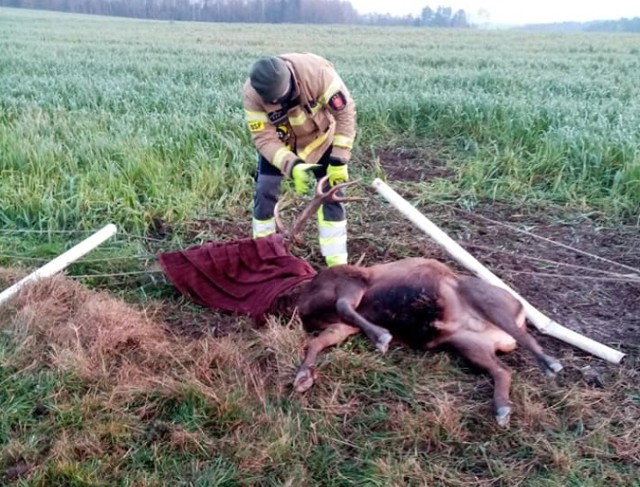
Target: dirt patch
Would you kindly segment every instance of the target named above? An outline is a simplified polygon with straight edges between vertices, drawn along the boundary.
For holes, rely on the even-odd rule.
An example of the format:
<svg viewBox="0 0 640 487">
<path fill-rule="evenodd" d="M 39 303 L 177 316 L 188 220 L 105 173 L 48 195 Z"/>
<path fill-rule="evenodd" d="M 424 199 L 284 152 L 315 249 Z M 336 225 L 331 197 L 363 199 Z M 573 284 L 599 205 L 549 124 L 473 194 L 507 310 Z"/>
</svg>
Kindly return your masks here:
<svg viewBox="0 0 640 487">
<path fill-rule="evenodd" d="M 613 225 L 574 216 L 570 218 L 560 212 L 526 210 L 494 203 L 480 205 L 471 211 L 444 205 L 433 205 L 423 210 L 428 217 L 467 250 L 535 306 L 560 323 L 594 339 L 631 353 L 637 353 L 640 342 L 640 281 L 631 282 L 632 276 L 640 277 L 631 269 L 640 269 L 640 229 L 633 226 Z M 364 264 L 387 262 L 409 256 L 423 256 L 443 260 L 461 272 L 468 272 L 459 266 L 431 239 L 386 206 L 370 203 L 362 213 L 367 217 L 351 220 L 349 244 L 352 262 L 364 255 Z M 600 260 L 585 254 L 592 254 L 606 260 Z"/>
<path fill-rule="evenodd" d="M 627 275 L 640 274 L 633 269 L 640 269 L 640 231 L 639 226 L 614 224 L 569 213 L 561 208 L 542 208 L 520 207 L 492 202 L 480 204 L 471 211 L 448 205 L 432 204 L 421 210 L 448 234 L 541 311 L 571 329 L 626 352 L 637 354 L 640 341 L 640 283 L 632 281 Z M 438 245 L 390 207 L 378 199 L 371 198 L 348 209 L 350 261 L 369 265 L 396 260 L 410 256 L 424 256 L 443 260 L 461 272 L 468 272 L 454 262 Z M 435 151 L 391 148 L 379 150 L 376 155 L 389 180 L 413 182 L 454 175 Z M 173 303 L 167 313 L 173 326 L 185 333 L 196 337 L 203 326 L 224 335 L 239 326 L 237 318 L 215 313 L 202 316 L 201 310 L 191 311 L 182 303 Z M 187 234 L 183 241 L 194 242 L 209 240 L 230 241 L 245 238 L 250 235 L 250 223 L 209 219 L 186 223 Z M 318 269 L 323 266 L 313 225 L 308 225 L 305 244 L 292 249 L 293 254 L 308 261 Z M 159 236 L 166 234 L 166 225 L 156 224 L 153 232 Z M 416 195 L 409 184 L 401 193 L 410 200 Z M 374 161 L 370 159 L 363 161 L 365 167 Z"/>
<path fill-rule="evenodd" d="M 185 226 L 185 231 L 188 238 L 195 241 L 205 239 L 205 240 L 226 241 L 232 241 L 251 237 L 251 221 L 249 217 L 248 219 L 241 221 L 231 221 L 220 219 L 201 219 L 188 222 Z"/>
<path fill-rule="evenodd" d="M 247 238 L 251 236 L 251 224 L 250 217 L 242 221 L 233 221 L 220 218 L 200 219 L 184 222 L 179 225 L 172 225 L 158 217 L 154 217 L 148 227 L 145 237 L 145 243 L 149 251 L 159 251 L 164 244 L 169 241 L 177 234 L 184 243 L 194 245 L 211 240 L 223 242 Z"/>
<path fill-rule="evenodd" d="M 434 205 L 422 210 L 448 234 L 541 311 L 571 329 L 626 352 L 637 354 L 640 341 L 640 283 L 631 281 L 625 274 L 633 274 L 632 270 L 610 263 L 615 262 L 640 270 L 640 232 L 637 227 L 615 225 L 564 214 L 560 211 L 523 209 L 492 203 L 479 205 L 471 211 L 450 206 Z M 467 272 L 451 259 L 437 244 L 390 208 L 371 199 L 349 213 L 349 247 L 352 264 L 361 259 L 363 266 L 387 262 L 410 256 L 423 256 L 443 260 L 461 272 Z M 197 336 L 205 330 L 224 335 L 242 326 L 237 317 L 215 312 L 190 309 L 184 302 L 168 303 L 165 320 L 180 333 Z M 201 231 L 226 241 L 246 237 L 245 226 L 236 223 L 207 221 L 202 223 Z M 315 236 L 315 228 L 307 228 L 306 244 L 291 251 L 319 269 L 323 264 Z M 585 254 L 596 255 L 608 261 L 595 259 Z M 543 338 L 544 342 L 553 343 L 558 341 Z"/>
<path fill-rule="evenodd" d="M 416 182 L 430 180 L 438 178 L 449 178 L 453 176 L 453 171 L 447 167 L 445 162 L 431 153 L 422 149 L 395 149 L 382 149 L 376 154 L 380 161 L 380 165 L 384 170 L 389 181 L 407 181 Z"/>
<path fill-rule="evenodd" d="M 505 207 L 485 206 L 472 213 L 457 211 L 456 215 L 468 221 L 467 234 L 459 242 L 482 260 L 481 261 L 513 286 L 534 305 L 559 322 L 596 340 L 624 348 L 637 347 L 640 342 L 640 273 L 631 269 L 640 269 L 640 254 L 636 251 L 640 244 L 639 228 L 606 226 L 587 220 L 574 220 L 570 223 L 563 223 L 538 215 L 538 222 L 523 221 L 522 215 Z M 513 229 L 526 229 L 527 233 L 518 232 Z M 630 281 L 635 275 L 635 282 Z"/>
</svg>

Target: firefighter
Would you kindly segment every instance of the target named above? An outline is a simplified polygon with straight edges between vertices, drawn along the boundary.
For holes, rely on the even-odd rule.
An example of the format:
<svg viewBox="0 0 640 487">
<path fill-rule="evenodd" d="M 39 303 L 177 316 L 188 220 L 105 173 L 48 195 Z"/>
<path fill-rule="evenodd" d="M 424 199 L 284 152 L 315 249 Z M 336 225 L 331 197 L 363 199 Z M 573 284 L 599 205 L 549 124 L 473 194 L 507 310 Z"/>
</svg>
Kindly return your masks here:
<svg viewBox="0 0 640 487">
<path fill-rule="evenodd" d="M 274 208 L 280 193 L 282 178 L 291 178 L 296 193 L 304 195 L 311 186 L 315 186 L 315 180 L 327 175 L 331 186 L 348 181 L 348 165 L 356 131 L 356 106 L 348 90 L 330 62 L 312 53 L 294 53 L 262 58 L 252 64 L 249 76 L 243 87 L 243 101 L 248 127 L 259 154 L 252 225 L 254 239 L 275 233 Z M 342 203 L 327 203 L 320 208 L 317 215 L 320 248 L 327 266 L 346 264 L 348 260 L 346 214 Z"/>
</svg>

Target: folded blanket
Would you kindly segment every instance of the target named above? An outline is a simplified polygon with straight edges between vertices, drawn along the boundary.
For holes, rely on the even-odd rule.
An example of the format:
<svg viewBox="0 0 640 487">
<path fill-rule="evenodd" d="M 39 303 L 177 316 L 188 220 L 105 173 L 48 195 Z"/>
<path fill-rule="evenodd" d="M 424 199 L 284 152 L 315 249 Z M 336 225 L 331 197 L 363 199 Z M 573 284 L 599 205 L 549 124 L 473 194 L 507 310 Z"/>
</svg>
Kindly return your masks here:
<svg viewBox="0 0 640 487">
<path fill-rule="evenodd" d="M 312 278 L 317 273 L 307 262 L 289 254 L 280 234 L 275 234 L 268 237 L 256 239 L 244 239 L 226 243 L 210 242 L 181 251 L 167 252 L 159 255 L 159 261 L 168 278 L 179 291 L 197 303 L 214 309 L 250 315 L 255 321 L 260 322 L 276 298 L 301 282 Z"/>
</svg>

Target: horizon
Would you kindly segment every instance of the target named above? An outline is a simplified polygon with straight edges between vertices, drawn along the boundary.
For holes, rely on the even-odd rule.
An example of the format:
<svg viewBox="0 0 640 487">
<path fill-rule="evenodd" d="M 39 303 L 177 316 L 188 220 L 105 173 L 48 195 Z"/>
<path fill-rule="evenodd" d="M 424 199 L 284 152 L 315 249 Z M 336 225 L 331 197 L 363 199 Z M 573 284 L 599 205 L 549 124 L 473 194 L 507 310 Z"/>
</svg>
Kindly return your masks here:
<svg viewBox="0 0 640 487">
<path fill-rule="evenodd" d="M 628 0 L 611 0 L 605 4 L 583 5 L 576 5 L 574 1 L 560 0 L 540 0 L 522 5 L 502 0 L 458 0 L 431 2 L 423 0 L 396 0 L 392 3 L 382 0 L 349 0 L 352 6 L 362 15 L 372 13 L 384 14 L 388 13 L 395 16 L 404 16 L 409 15 L 420 16 L 422 9 L 427 5 L 435 11 L 439 5 L 450 7 L 454 10 L 464 9 L 471 22 L 481 24 L 494 24 L 517 25 L 571 22 L 586 22 L 598 20 L 617 20 L 623 18 L 640 17 L 640 4 L 634 6 L 629 4 Z"/>
</svg>

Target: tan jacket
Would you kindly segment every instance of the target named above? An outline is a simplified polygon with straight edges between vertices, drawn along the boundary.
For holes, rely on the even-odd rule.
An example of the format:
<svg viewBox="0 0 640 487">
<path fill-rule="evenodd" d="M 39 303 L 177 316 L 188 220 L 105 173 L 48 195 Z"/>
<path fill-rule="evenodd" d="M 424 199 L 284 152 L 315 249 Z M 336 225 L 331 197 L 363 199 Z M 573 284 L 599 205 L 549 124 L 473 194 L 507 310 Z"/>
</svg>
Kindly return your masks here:
<svg viewBox="0 0 640 487">
<path fill-rule="evenodd" d="M 294 53 L 277 56 L 286 62 L 293 75 L 294 85 L 293 104 L 286 111 L 281 105 L 265 104 L 247 79 L 243 88 L 243 100 L 246 118 L 251 135 L 259 152 L 285 175 L 289 175 L 293 161 L 298 158 L 310 163 L 316 163 L 332 144 L 332 155 L 347 161 L 351 158 L 351 151 L 356 133 L 356 106 L 348 90 L 330 62 L 316 55 L 309 53 Z"/>
</svg>

